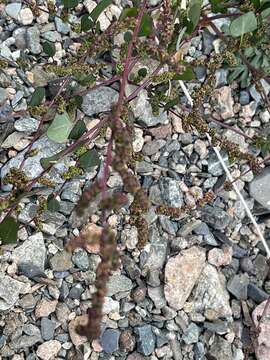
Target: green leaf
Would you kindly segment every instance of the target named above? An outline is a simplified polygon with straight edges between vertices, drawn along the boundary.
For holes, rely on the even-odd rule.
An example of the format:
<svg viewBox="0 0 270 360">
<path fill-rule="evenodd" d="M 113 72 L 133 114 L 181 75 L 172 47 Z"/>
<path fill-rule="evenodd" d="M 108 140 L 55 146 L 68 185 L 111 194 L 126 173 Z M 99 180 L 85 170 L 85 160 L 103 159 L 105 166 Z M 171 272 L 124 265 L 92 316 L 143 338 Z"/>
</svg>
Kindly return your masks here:
<svg viewBox="0 0 270 360">
<path fill-rule="evenodd" d="M 136 17 L 138 13 L 138 8 L 134 7 L 130 8 L 125 8 L 122 12 L 120 16 L 119 20 L 123 20 L 128 17 Z"/>
<path fill-rule="evenodd" d="M 60 207 L 60 204 L 58 200 L 56 200 L 53 194 L 52 194 L 48 196 L 47 203 L 47 209 L 52 212 L 54 212 L 59 211 Z"/>
<path fill-rule="evenodd" d="M 219 0 L 210 0 L 211 8 L 212 12 L 215 13 L 221 13 L 225 11 L 226 9 L 224 2 Z"/>
<path fill-rule="evenodd" d="M 234 37 L 238 37 L 243 35 L 243 34 L 251 32 L 257 29 L 257 20 L 255 14 L 251 11 L 233 20 L 230 25 L 230 34 Z"/>
<path fill-rule="evenodd" d="M 55 44 L 51 42 L 47 41 L 43 43 L 43 50 L 48 56 L 53 57 L 55 55 L 56 51 Z"/>
<path fill-rule="evenodd" d="M 82 135 L 87 129 L 83 120 L 78 120 L 77 122 L 71 131 L 69 135 L 69 139 L 73 139 L 75 140 L 81 137 Z"/>
<path fill-rule="evenodd" d="M 82 155 L 79 159 L 79 163 L 82 168 L 86 170 L 87 169 L 91 167 L 99 165 L 100 163 L 99 155 L 97 151 L 95 150 L 88 150 L 87 152 Z"/>
<path fill-rule="evenodd" d="M 69 8 L 73 8 L 77 6 L 79 1 L 77 0 L 62 0 L 62 5 L 64 5 L 64 8 L 69 9 Z"/>
<path fill-rule="evenodd" d="M 190 3 L 190 5 L 188 11 L 188 17 L 192 23 L 193 25 L 193 30 L 195 29 L 198 24 L 200 18 L 202 1 L 200 0 L 191 0 Z"/>
<path fill-rule="evenodd" d="M 56 163 L 58 162 L 58 161 L 61 157 L 63 152 L 62 151 L 58 153 L 57 154 L 50 157 L 45 158 L 41 158 L 40 161 L 40 163 L 43 169 L 46 170 L 51 166 Z"/>
<path fill-rule="evenodd" d="M 89 31 L 92 27 L 93 25 L 93 21 L 90 20 L 89 15 L 90 14 L 86 14 L 81 17 L 81 30 L 85 32 Z"/>
<path fill-rule="evenodd" d="M 180 102 L 180 98 L 178 95 L 177 97 L 167 102 L 164 107 L 164 111 L 166 111 L 178 104 Z"/>
<path fill-rule="evenodd" d="M 144 14 L 141 21 L 140 29 L 138 35 L 140 37 L 144 36 L 148 36 L 152 34 L 153 28 L 153 21 L 151 17 L 147 14 Z"/>
<path fill-rule="evenodd" d="M 90 14 L 90 18 L 95 22 L 96 22 L 101 13 L 110 5 L 111 5 L 113 1 L 111 0 L 101 0 L 93 10 Z"/>
<path fill-rule="evenodd" d="M 260 6 L 260 0 L 251 0 L 251 1 L 255 7 L 256 8 L 258 9 Z"/>
<path fill-rule="evenodd" d="M 0 227 L 0 239 L 2 243 L 2 245 L 13 243 L 16 243 L 17 239 L 17 235 L 19 228 L 19 223 L 12 217 L 7 217 L 1 222 Z"/>
<path fill-rule="evenodd" d="M 66 142 L 73 126 L 72 122 L 70 120 L 69 115 L 65 112 L 62 114 L 57 114 L 51 124 L 47 130 L 47 136 L 52 140 L 58 143 L 62 143 Z"/>
<path fill-rule="evenodd" d="M 37 87 L 32 95 L 31 99 L 29 103 L 29 106 L 37 106 L 41 104 L 45 96 L 45 89 L 42 87 Z"/>
<path fill-rule="evenodd" d="M 178 74 L 174 76 L 174 80 L 185 80 L 189 81 L 190 80 L 195 79 L 195 77 L 196 77 L 194 72 L 192 68 L 190 67 L 186 68 L 186 69 L 183 74 Z"/>
</svg>

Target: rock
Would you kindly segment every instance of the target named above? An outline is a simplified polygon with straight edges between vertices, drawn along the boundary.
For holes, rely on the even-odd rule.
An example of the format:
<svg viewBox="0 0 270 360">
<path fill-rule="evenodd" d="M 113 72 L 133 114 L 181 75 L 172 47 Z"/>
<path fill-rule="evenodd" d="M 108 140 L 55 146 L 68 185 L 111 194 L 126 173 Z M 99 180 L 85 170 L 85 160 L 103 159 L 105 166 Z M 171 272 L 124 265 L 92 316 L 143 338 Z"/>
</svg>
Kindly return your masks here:
<svg viewBox="0 0 270 360">
<path fill-rule="evenodd" d="M 33 132 L 37 131 L 39 125 L 39 121 L 34 118 L 28 117 L 30 118 L 22 118 L 16 121 L 15 120 L 14 127 L 17 131 L 24 132 L 28 134 L 32 134 Z"/>
<path fill-rule="evenodd" d="M 231 345 L 228 341 L 224 339 L 220 336 L 216 336 L 214 341 L 210 348 L 209 352 L 206 354 L 213 360 L 233 360 Z"/>
<path fill-rule="evenodd" d="M 180 188 L 180 185 L 178 181 L 170 178 L 168 177 L 162 177 L 159 182 L 160 192 L 161 190 L 161 196 L 166 205 L 177 208 L 180 208 L 183 204 L 183 196 L 182 192 Z"/>
<path fill-rule="evenodd" d="M 70 32 L 70 25 L 67 23 L 63 22 L 63 20 L 61 18 L 57 17 L 55 17 L 55 22 L 56 28 L 58 32 L 66 35 L 67 34 Z"/>
<path fill-rule="evenodd" d="M 19 13 L 21 9 L 22 4 L 18 2 L 14 2 L 14 3 L 7 4 L 5 8 L 5 11 L 7 15 L 16 20 L 18 17 Z"/>
<path fill-rule="evenodd" d="M 233 252 L 232 247 L 228 246 L 224 246 L 222 249 L 216 248 L 213 249 L 209 251 L 208 256 L 208 262 L 213 265 L 217 267 L 225 266 L 230 264 L 232 260 L 232 256 Z"/>
<path fill-rule="evenodd" d="M 41 53 L 42 51 L 42 47 L 40 43 L 40 32 L 37 26 L 32 26 L 34 27 L 29 27 L 27 30 L 26 37 L 27 45 L 29 49 L 32 54 L 37 55 Z"/>
<path fill-rule="evenodd" d="M 165 269 L 165 285 L 164 289 L 165 297 L 170 306 L 177 310 L 182 309 L 192 290 L 199 278 L 205 264 L 205 253 L 202 248 L 196 247 L 192 247 L 189 249 L 184 251 L 180 254 L 168 260 Z"/>
<path fill-rule="evenodd" d="M 120 309 L 120 305 L 118 301 L 116 301 L 109 297 L 105 297 L 104 300 L 103 309 L 103 313 L 105 314 L 109 314 L 111 312 L 116 312 L 118 313 Z"/>
<path fill-rule="evenodd" d="M 171 124 L 167 124 L 165 125 L 159 126 L 154 128 L 150 128 L 149 131 L 149 133 L 157 139 L 168 139 L 168 138 L 171 134 L 172 133 L 172 129 Z"/>
<path fill-rule="evenodd" d="M 149 298 L 153 301 L 156 308 L 159 309 L 164 308 L 162 307 L 166 306 L 166 300 L 164 296 L 164 292 L 163 287 L 159 286 L 161 287 L 148 287 L 148 294 Z"/>
<path fill-rule="evenodd" d="M 223 168 L 214 151 L 210 151 L 209 153 L 208 162 L 208 172 L 214 176 L 220 176 L 222 175 L 224 171 Z M 226 165 L 229 167 L 229 160 L 228 156 L 225 152 L 221 151 L 221 155 Z"/>
<path fill-rule="evenodd" d="M 121 235 L 121 240 L 124 245 L 130 250 L 135 249 L 138 242 L 138 231 L 136 227 L 134 226 L 130 227 L 132 228 L 126 228 L 122 230 Z"/>
<path fill-rule="evenodd" d="M 152 111 L 152 108 L 148 100 L 148 96 L 147 91 L 143 90 L 142 90 L 134 100 L 130 102 L 134 115 L 137 119 L 137 121 L 142 123 L 148 127 L 155 126 L 159 124 L 164 124 L 168 121 L 167 118 L 166 112 L 160 111 L 159 115 L 155 116 Z"/>
<path fill-rule="evenodd" d="M 4 311 L 9 309 L 13 307 L 19 299 L 19 295 L 22 291 L 25 284 L 10 277 L 10 276 L 2 274 L 0 274 L 0 311 Z"/>
<path fill-rule="evenodd" d="M 83 271 L 87 271 L 89 268 L 89 262 L 88 255 L 86 251 L 82 249 L 81 249 L 75 253 L 72 257 L 72 260 L 75 265 L 81 270 Z"/>
<path fill-rule="evenodd" d="M 203 51 L 204 55 L 209 55 L 214 48 L 213 45 L 213 41 L 215 40 L 215 36 L 213 35 L 212 35 L 207 29 L 203 31 Z"/>
<path fill-rule="evenodd" d="M 51 266 L 54 271 L 62 271 L 69 270 L 72 266 L 71 255 L 69 252 L 65 251 L 63 251 L 56 253 L 50 260 L 50 262 Z"/>
<path fill-rule="evenodd" d="M 138 353 L 136 352 L 131 353 L 133 354 L 128 355 L 127 360 L 145 360 L 145 357 Z"/>
<path fill-rule="evenodd" d="M 212 321 L 221 318 L 229 318 L 232 314 L 229 302 L 229 295 L 226 289 L 226 281 L 224 276 L 222 273 L 218 273 L 214 266 L 207 264 L 204 268 L 198 280 L 198 284 L 194 292 L 194 299 L 192 302 L 192 310 L 199 313 L 202 313 L 207 319 Z"/>
<path fill-rule="evenodd" d="M 24 348 L 32 347 L 33 346 L 37 343 L 41 342 L 42 340 L 39 328 L 36 326 L 32 324 L 25 324 L 21 329 L 24 334 L 24 335 L 17 337 L 14 338 L 12 342 L 12 347 L 16 350 L 20 350 Z M 15 331 L 20 329 L 17 328 Z"/>
<path fill-rule="evenodd" d="M 222 230 L 226 228 L 230 223 L 231 222 L 231 218 L 227 213 L 227 212 L 220 208 L 215 206 L 215 207 L 208 205 L 207 205 L 202 208 L 201 213 L 201 220 L 205 222 L 212 227 L 217 230 Z"/>
<path fill-rule="evenodd" d="M 228 70 L 226 69 L 218 69 L 215 74 L 216 78 L 216 84 L 215 86 L 216 88 L 220 86 L 226 85 L 227 83 Z"/>
<path fill-rule="evenodd" d="M 266 300 L 256 307 L 252 314 L 252 316 L 254 323 L 254 327 L 258 327 L 259 324 L 259 331 L 256 338 L 257 344 L 255 348 L 256 358 L 258 360 L 268 360 L 270 357 L 270 306 L 266 307 L 267 301 L 268 300 Z M 265 315 L 262 317 L 263 313 Z M 260 320 L 260 325 L 259 323 Z"/>
<path fill-rule="evenodd" d="M 120 332 L 119 330 L 111 329 L 106 329 L 103 333 L 101 337 L 101 344 L 104 352 L 107 353 L 112 353 L 117 350 L 118 350 L 119 346 L 119 340 Z"/>
<path fill-rule="evenodd" d="M 52 313 L 55 311 L 58 301 L 56 300 L 48 300 L 44 298 L 38 302 L 38 303 L 35 310 L 35 314 L 36 318 L 47 317 Z"/>
<path fill-rule="evenodd" d="M 151 325 L 145 325 L 140 327 L 136 327 L 134 331 L 138 335 L 137 344 L 138 342 L 137 350 L 141 353 L 146 356 L 149 356 L 154 351 L 155 347 L 155 335 L 153 334 Z"/>
<path fill-rule="evenodd" d="M 68 328 L 70 337 L 73 344 L 77 347 L 87 342 L 87 338 L 79 335 L 77 334 L 76 329 L 78 325 L 84 325 L 86 324 L 88 320 L 88 316 L 86 315 L 81 315 L 83 316 L 78 316 L 69 323 Z"/>
<path fill-rule="evenodd" d="M 78 283 L 72 286 L 68 296 L 70 297 L 68 298 L 75 299 L 79 300 L 81 297 L 81 296 L 85 289 L 84 288 L 80 283 Z"/>
<path fill-rule="evenodd" d="M 42 337 L 45 341 L 53 339 L 54 336 L 54 332 L 56 327 L 56 323 L 53 321 L 45 317 L 41 319 L 41 333 Z"/>
<path fill-rule="evenodd" d="M 149 272 L 147 273 L 154 271 L 154 270 L 158 270 L 160 271 L 162 269 L 166 259 L 168 243 L 167 239 L 163 237 L 160 237 L 156 227 L 155 228 L 154 226 L 150 228 L 149 233 L 149 238 L 150 248 L 148 252 L 143 252 L 144 260 L 142 261 L 141 259 L 141 265 L 144 271 Z"/>
<path fill-rule="evenodd" d="M 265 208 L 269 210 L 270 210 L 270 194 L 269 190 L 270 174 L 270 167 L 265 167 L 259 175 L 255 177 L 253 181 L 249 183 L 249 188 L 250 196 L 252 197 L 258 202 Z"/>
<path fill-rule="evenodd" d="M 248 143 L 245 142 L 245 137 L 241 135 L 230 129 L 226 129 L 223 134 L 224 138 L 236 144 L 237 145 L 239 145 L 240 150 L 244 152 L 247 151 L 248 145 L 249 147 Z M 237 130 L 241 130 L 236 127 L 235 128 Z"/>
<path fill-rule="evenodd" d="M 4 104 L 5 102 L 8 98 L 8 94 L 6 90 L 7 89 L 1 88 L 0 89 L 0 104 Z"/>
<path fill-rule="evenodd" d="M 257 304 L 261 303 L 269 298 L 269 294 L 268 294 L 264 291 L 254 284 L 250 283 L 249 285 L 248 283 L 247 294 L 248 298 L 250 298 L 256 302 Z"/>
<path fill-rule="evenodd" d="M 188 344 L 194 344 L 198 342 L 200 331 L 199 327 L 194 323 L 190 323 L 187 329 L 185 330 L 182 338 L 185 343 Z"/>
<path fill-rule="evenodd" d="M 94 90 L 92 90 L 83 97 L 83 102 L 81 107 L 83 112 L 87 115 L 90 116 L 103 112 L 110 111 L 113 104 L 117 102 L 118 96 L 118 92 L 115 90 L 109 87 L 102 86 Z"/>
<path fill-rule="evenodd" d="M 12 147 L 16 146 L 16 144 L 18 144 L 23 137 L 24 135 L 21 133 L 17 132 L 13 132 L 8 136 L 2 144 L 2 148 L 4 149 L 8 149 Z"/>
<path fill-rule="evenodd" d="M 157 140 L 150 141 L 146 143 L 145 144 L 142 151 L 143 151 L 143 154 L 149 156 L 156 154 L 159 150 L 165 146 L 166 142 L 165 140 L 161 139 L 155 139 Z"/>
<path fill-rule="evenodd" d="M 44 243 L 43 234 L 40 232 L 31 236 L 26 240 L 25 240 L 23 244 L 18 247 L 13 251 L 12 258 L 19 264 L 24 263 L 28 263 L 32 264 L 37 267 L 43 272 L 46 258 L 46 248 Z"/>
<path fill-rule="evenodd" d="M 30 25 L 33 21 L 34 17 L 32 12 L 30 8 L 22 8 L 18 16 L 18 21 L 23 25 Z"/>
<path fill-rule="evenodd" d="M 32 149 L 37 151 L 37 154 L 35 156 L 27 157 L 24 163 L 24 169 L 25 175 L 32 179 L 37 177 L 42 173 L 43 169 L 40 163 L 40 159 L 52 156 L 64 149 L 65 145 L 56 143 L 50 140 L 47 136 L 43 136 L 34 143 Z M 5 175 L 9 172 L 12 167 L 19 168 L 20 165 L 24 158 L 25 150 L 24 150 L 11 159 L 2 167 L 1 172 L 1 178 L 3 179 Z M 64 172 L 68 169 L 65 165 L 66 159 L 57 163 L 50 173 L 51 179 L 56 183 L 61 183 L 64 181 L 59 174 L 59 172 Z M 12 187 L 9 185 L 3 185 L 2 188 L 5 191 L 9 191 Z"/>
<path fill-rule="evenodd" d="M 120 292 L 130 291 L 132 289 L 133 285 L 131 280 L 127 277 L 123 275 L 117 275 L 117 274 L 111 276 L 107 284 L 107 296 L 112 296 Z"/>
<path fill-rule="evenodd" d="M 254 101 L 253 101 L 248 104 L 242 107 L 242 112 L 241 110 L 240 116 L 244 118 L 247 121 L 251 121 L 252 117 L 255 115 L 257 107 L 258 104 Z"/>
<path fill-rule="evenodd" d="M 136 344 L 136 340 L 134 335 L 133 335 L 131 330 L 123 330 L 120 335 L 119 342 L 120 350 L 124 351 L 125 352 L 130 352 L 134 350 Z"/>
<path fill-rule="evenodd" d="M 55 359 L 58 353 L 61 348 L 61 344 L 59 341 L 55 340 L 52 340 L 45 342 L 37 347 L 37 355 L 40 359 L 45 360 L 51 360 Z"/>
<path fill-rule="evenodd" d="M 249 104 L 250 100 L 250 96 L 248 91 L 243 91 L 245 90 L 241 91 L 240 92 L 240 96 L 239 101 L 241 105 L 245 105 Z"/>
<path fill-rule="evenodd" d="M 222 118 L 222 119 L 226 119 L 234 117 L 234 113 L 233 108 L 234 103 L 233 98 L 231 92 L 231 87 L 227 86 L 224 86 L 214 91 L 214 97 L 216 98 L 218 105 L 217 103 L 218 111 L 219 111 Z"/>
<path fill-rule="evenodd" d="M 141 151 L 143 147 L 144 143 L 143 130 L 139 128 L 135 127 L 134 132 L 134 139 L 132 143 L 133 149 L 134 152 L 136 153 Z"/>
</svg>

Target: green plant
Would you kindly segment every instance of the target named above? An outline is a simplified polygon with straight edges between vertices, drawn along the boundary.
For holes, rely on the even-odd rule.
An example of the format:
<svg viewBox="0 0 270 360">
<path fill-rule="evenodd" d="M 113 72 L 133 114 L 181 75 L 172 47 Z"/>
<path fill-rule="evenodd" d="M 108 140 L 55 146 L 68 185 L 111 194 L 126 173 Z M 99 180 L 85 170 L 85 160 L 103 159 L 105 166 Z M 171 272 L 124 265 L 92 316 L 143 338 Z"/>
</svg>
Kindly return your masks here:
<svg viewBox="0 0 270 360">
<path fill-rule="evenodd" d="M 203 6 L 201 0 L 190 0 L 187 9 L 181 9 L 181 1 L 164 0 L 158 8 L 151 8 L 147 1 L 133 1 L 133 7 L 124 9 L 119 20 L 113 20 L 110 26 L 102 32 L 100 28 L 99 15 L 113 2 L 109 0 L 102 0 L 90 14 L 83 12 L 79 26 L 71 23 L 81 45 L 77 54 L 71 54 L 65 58 L 61 66 L 55 63 L 43 66 L 45 70 L 61 80 L 56 95 L 50 100 L 44 87 L 38 87 L 29 98 L 27 113 L 40 119 L 39 126 L 25 152 L 25 157 L 18 169 L 12 169 L 3 182 L 13 185 L 12 192 L 1 200 L 1 208 L 4 213 L 4 218 L 0 225 L 0 237 L 3 244 L 15 242 L 19 226 L 14 216 L 16 208 L 23 197 L 32 196 L 34 186 L 39 183 L 46 187 L 52 187 L 53 191 L 46 201 L 41 201 L 36 221 L 40 225 L 39 217 L 45 208 L 53 212 L 59 209 L 58 195 L 68 180 L 80 176 L 91 167 L 100 165 L 101 157 L 97 150 L 87 148 L 93 139 L 103 136 L 106 129 L 110 129 L 111 136 L 108 142 L 101 176 L 94 180 L 91 186 L 84 191 L 77 205 L 77 213 L 82 216 L 85 209 L 91 201 L 101 194 L 100 207 L 100 220 L 103 230 L 100 237 L 94 239 L 82 229 L 80 235 L 72 239 L 67 247 L 72 250 L 76 247 L 84 247 L 87 242 L 95 241 L 100 243 L 102 261 L 97 269 L 96 292 L 93 297 L 87 326 L 78 328 L 79 333 L 91 339 L 99 337 L 103 303 L 106 292 L 106 283 L 111 272 L 117 268 L 119 255 L 117 251 L 116 237 L 107 224 L 108 215 L 113 211 L 117 211 L 128 203 L 128 194 L 132 195 L 134 200 L 130 207 L 131 223 L 137 226 L 140 234 L 139 245 L 144 247 L 148 236 L 148 226 L 144 216 L 149 208 L 149 202 L 147 197 L 131 167 L 134 157 L 132 146 L 134 127 L 129 104 L 142 90 L 146 90 L 155 115 L 161 110 L 170 112 L 181 118 L 186 131 L 197 130 L 201 135 L 208 134 L 214 143 L 227 151 L 233 161 L 247 161 L 253 171 L 259 171 L 262 164 L 253 154 L 241 151 L 239 146 L 221 137 L 210 125 L 211 121 L 203 115 L 202 104 L 211 94 L 215 85 L 215 72 L 222 67 L 230 68 L 230 80 L 241 81 L 241 87 L 253 82 L 266 97 L 259 85 L 262 78 L 269 82 L 269 28 L 268 21 L 270 1 L 244 1 L 236 5 L 237 12 L 231 10 L 231 2 L 212 0 L 207 6 Z M 92 128 L 88 131 L 83 120 L 74 121 L 74 112 L 82 106 L 82 96 L 91 90 L 119 82 L 120 88 L 117 102 L 107 114 Z M 197 35 L 201 29 L 209 27 L 222 41 L 224 56 L 217 54 L 201 63 L 197 62 L 187 63 L 183 54 L 185 44 Z M 33 143 L 45 132 L 51 140 L 57 143 L 66 144 L 65 148 L 55 155 L 39 160 L 43 169 L 42 174 L 31 180 L 24 173 L 25 158 L 34 155 Z M 203 85 L 193 93 L 194 108 L 181 107 L 179 82 L 193 80 L 195 76 L 194 68 L 200 65 L 206 66 L 208 75 Z M 60 189 L 56 189 L 54 182 L 47 179 L 46 175 L 56 164 L 67 155 L 72 156 L 76 165 L 70 167 L 63 175 L 64 183 Z M 61 14 L 50 4 L 49 13 L 69 23 L 69 15 L 78 4 L 78 0 L 63 0 Z M 123 182 L 123 191 L 108 194 L 106 185 L 111 168 L 120 174 Z M 102 72 L 108 65 L 103 55 L 118 49 L 119 57 L 111 63 L 112 69 L 112 78 L 105 78 Z M 178 209 L 160 206 L 157 212 L 178 218 L 182 213 L 192 211 L 195 207 L 185 207 Z M 150 74 L 144 66 L 135 75 L 131 73 L 135 65 L 147 58 L 155 60 L 157 65 L 154 71 Z M 268 153 L 270 137 L 257 137 L 247 139 L 261 149 L 263 155 Z M 42 44 L 45 55 L 53 59 L 56 50 L 54 45 L 47 41 Z M 222 32 L 213 21 L 222 18 L 231 18 L 230 26 Z M 208 191 L 196 206 L 201 206 L 213 200 L 217 194 Z M 137 85 L 136 90 L 126 97 L 126 88 L 128 84 Z M 124 41 L 118 45 L 114 44 L 115 36 L 123 33 Z M 24 0 L 36 13 L 44 10 L 28 1 Z M 0 68 L 4 68 L 8 62 L 1 61 Z M 210 11 L 218 15 L 209 16 Z M 76 87 L 72 86 L 72 81 L 76 81 Z M 5 230 L 12 225 L 12 231 Z M 234 131 L 233 127 L 225 125 Z"/>
</svg>

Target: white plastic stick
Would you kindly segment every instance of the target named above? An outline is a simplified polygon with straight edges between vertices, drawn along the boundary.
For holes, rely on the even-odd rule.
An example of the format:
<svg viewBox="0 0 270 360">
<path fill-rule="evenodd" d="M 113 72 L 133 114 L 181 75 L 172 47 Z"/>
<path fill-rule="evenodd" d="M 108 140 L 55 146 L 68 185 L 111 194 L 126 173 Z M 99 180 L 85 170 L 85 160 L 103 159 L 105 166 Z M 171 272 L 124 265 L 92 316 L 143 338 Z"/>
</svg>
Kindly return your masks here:
<svg viewBox="0 0 270 360">
<path fill-rule="evenodd" d="M 243 205 L 248 216 L 253 224 L 260 239 L 264 247 L 267 254 L 267 258 L 270 258 L 270 250 L 264 237 L 257 223 L 246 202 L 236 184 L 233 179 L 229 170 L 222 157 L 218 148 L 217 147 L 213 147 L 218 159 L 222 166 L 227 176 L 240 200 Z M 187 88 L 184 83 L 180 79 L 180 85 L 191 106 L 193 106 L 193 101 L 189 93 Z M 206 135 L 211 145 L 211 137 L 206 132 Z"/>
</svg>

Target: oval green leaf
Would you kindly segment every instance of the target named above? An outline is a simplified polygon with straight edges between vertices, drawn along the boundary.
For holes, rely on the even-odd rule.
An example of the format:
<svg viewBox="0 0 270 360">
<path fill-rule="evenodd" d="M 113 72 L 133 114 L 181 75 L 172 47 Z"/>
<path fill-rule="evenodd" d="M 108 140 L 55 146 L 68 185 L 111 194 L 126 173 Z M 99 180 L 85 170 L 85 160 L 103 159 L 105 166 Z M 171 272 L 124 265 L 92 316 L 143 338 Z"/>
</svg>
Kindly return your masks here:
<svg viewBox="0 0 270 360">
<path fill-rule="evenodd" d="M 55 198 L 52 194 L 48 197 L 47 202 L 47 209 L 52 212 L 54 212 L 59 211 L 60 207 L 60 205 L 59 201 L 55 199 Z"/>
<path fill-rule="evenodd" d="M 45 89 L 43 87 L 39 87 L 38 89 L 37 87 L 32 95 L 31 99 L 29 103 L 29 106 L 35 107 L 33 106 L 39 106 L 42 102 L 45 96 Z"/>
<path fill-rule="evenodd" d="M 141 21 L 140 29 L 138 35 L 140 37 L 144 36 L 148 36 L 152 34 L 153 28 L 153 21 L 151 17 L 147 14 L 144 14 Z"/>
<path fill-rule="evenodd" d="M 53 121 L 47 130 L 47 136 L 52 140 L 58 143 L 62 143 L 66 142 L 72 129 L 73 125 L 73 124 L 70 120 L 69 115 L 65 112 L 62 114 L 56 114 L 56 115 Z"/>
<path fill-rule="evenodd" d="M 62 0 L 62 4 L 64 5 L 64 8 L 68 8 L 67 9 L 76 7 L 77 6 L 79 1 L 77 0 Z"/>
<path fill-rule="evenodd" d="M 7 217 L 1 222 L 0 227 L 0 239 L 2 243 L 2 245 L 14 243 L 16 243 L 17 239 L 17 234 L 19 229 L 19 225 L 17 221 L 12 217 Z"/>
<path fill-rule="evenodd" d="M 47 41 L 43 43 L 43 50 L 48 56 L 53 57 L 55 55 L 56 51 L 55 44 L 51 42 Z"/>
<path fill-rule="evenodd" d="M 97 151 L 92 149 L 93 150 L 89 150 L 85 153 L 79 158 L 79 163 L 82 168 L 85 169 L 85 170 L 90 168 L 91 167 L 99 165 L 100 163 L 99 155 Z"/>
<path fill-rule="evenodd" d="M 78 120 L 77 122 L 71 131 L 69 137 L 69 139 L 73 139 L 75 140 L 81 137 L 83 133 L 87 130 L 86 126 L 83 120 Z"/>
<path fill-rule="evenodd" d="M 257 19 L 255 13 L 251 11 L 233 20 L 230 25 L 230 34 L 234 37 L 238 37 L 243 35 L 243 34 L 251 32 L 257 29 Z"/>
<path fill-rule="evenodd" d="M 90 20 L 89 15 L 90 14 L 84 14 L 81 18 L 81 30 L 85 32 L 89 31 L 92 27 L 93 25 L 93 21 Z"/>
</svg>

